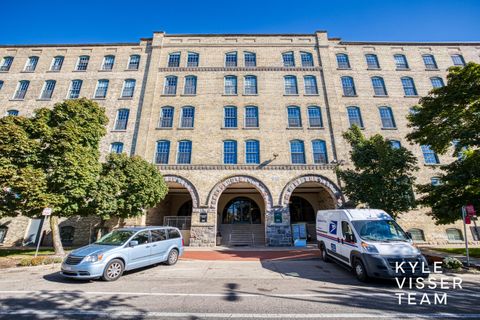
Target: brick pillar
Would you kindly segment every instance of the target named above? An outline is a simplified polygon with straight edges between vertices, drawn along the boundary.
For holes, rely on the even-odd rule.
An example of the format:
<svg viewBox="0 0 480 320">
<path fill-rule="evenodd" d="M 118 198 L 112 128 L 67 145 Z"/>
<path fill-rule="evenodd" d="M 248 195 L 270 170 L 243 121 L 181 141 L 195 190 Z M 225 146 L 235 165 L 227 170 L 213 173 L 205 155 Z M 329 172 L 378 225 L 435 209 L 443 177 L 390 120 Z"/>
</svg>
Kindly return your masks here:
<svg viewBox="0 0 480 320">
<path fill-rule="evenodd" d="M 216 220 L 217 216 L 216 209 L 210 209 L 206 207 L 199 208 L 193 208 L 192 213 L 191 227 L 190 234 L 190 247 L 212 247 L 216 245 Z"/>
<path fill-rule="evenodd" d="M 266 212 L 266 217 L 265 221 L 266 227 L 266 241 L 267 246 L 292 246 L 292 235 L 291 231 L 290 218 L 289 207 L 275 206 L 270 210 Z"/>
</svg>

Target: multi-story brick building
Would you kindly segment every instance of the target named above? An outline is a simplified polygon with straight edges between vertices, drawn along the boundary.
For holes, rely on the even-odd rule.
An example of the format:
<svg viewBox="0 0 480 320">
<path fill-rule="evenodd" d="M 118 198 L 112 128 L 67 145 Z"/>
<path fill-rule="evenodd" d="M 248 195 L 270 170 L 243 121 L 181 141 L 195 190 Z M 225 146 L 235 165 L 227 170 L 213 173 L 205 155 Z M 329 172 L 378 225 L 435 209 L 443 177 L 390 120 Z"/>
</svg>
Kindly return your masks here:
<svg viewBox="0 0 480 320">
<path fill-rule="evenodd" d="M 419 158 L 418 183 L 434 183 L 439 164 L 451 161 L 449 157 L 438 157 L 425 146 L 411 145 L 404 139 L 408 130 L 406 116 L 413 105 L 434 86 L 444 85 L 448 67 L 468 61 L 480 62 L 480 43 L 426 43 L 349 42 L 327 37 L 327 32 L 320 31 L 313 34 L 288 34 L 168 35 L 160 31 L 138 43 L 66 45 L 40 45 L 0 46 L 0 113 L 29 115 L 37 108 L 70 98 L 87 97 L 106 107 L 110 121 L 107 135 L 102 143 L 102 153 L 123 152 L 139 155 L 157 164 L 170 188 L 167 198 L 140 219 L 126 223 L 147 224 L 173 224 L 181 227 L 192 246 L 214 246 L 218 234 L 224 244 L 245 244 L 290 245 L 292 240 L 290 224 L 294 222 L 309 222 L 311 234 L 316 210 L 342 206 L 345 201 L 334 168 L 339 163 L 349 164 L 349 148 L 341 136 L 354 122 L 362 127 L 366 135 L 379 133 L 391 140 L 393 146 L 403 145 Z M 444 243 L 462 240 L 460 225 L 438 226 L 421 209 L 403 214 L 399 221 L 419 242 Z M 79 218 L 62 221 L 64 241 L 75 244 L 87 243 L 96 228 L 96 219 Z M 38 225 L 25 218 L 1 219 L 4 243 L 20 243 L 35 234 Z"/>
</svg>

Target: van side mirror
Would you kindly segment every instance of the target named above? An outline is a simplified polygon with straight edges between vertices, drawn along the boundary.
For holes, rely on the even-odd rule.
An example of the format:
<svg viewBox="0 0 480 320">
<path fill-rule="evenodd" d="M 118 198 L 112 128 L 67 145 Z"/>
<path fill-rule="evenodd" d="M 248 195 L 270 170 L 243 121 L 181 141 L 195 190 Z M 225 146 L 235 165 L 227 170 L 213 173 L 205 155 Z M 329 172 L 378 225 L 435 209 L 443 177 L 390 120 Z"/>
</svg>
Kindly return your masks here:
<svg viewBox="0 0 480 320">
<path fill-rule="evenodd" d="M 354 236 L 350 233 L 346 233 L 345 236 L 345 241 L 350 242 L 354 242 L 353 237 Z"/>
<path fill-rule="evenodd" d="M 137 240 L 133 240 L 129 242 L 129 246 L 132 247 L 138 246 L 138 241 Z"/>
<path fill-rule="evenodd" d="M 412 240 L 412 234 L 410 232 L 406 232 L 407 237 Z"/>
</svg>

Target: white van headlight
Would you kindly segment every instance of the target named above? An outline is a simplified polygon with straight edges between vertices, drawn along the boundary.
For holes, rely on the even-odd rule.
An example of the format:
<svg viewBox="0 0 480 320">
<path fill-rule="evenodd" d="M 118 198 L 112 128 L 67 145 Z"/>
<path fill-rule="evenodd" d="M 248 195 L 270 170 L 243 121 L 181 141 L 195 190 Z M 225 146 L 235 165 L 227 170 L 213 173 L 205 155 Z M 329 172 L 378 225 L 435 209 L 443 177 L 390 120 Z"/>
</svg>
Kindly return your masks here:
<svg viewBox="0 0 480 320">
<path fill-rule="evenodd" d="M 94 255 L 89 255 L 85 257 L 83 261 L 88 262 L 95 262 L 99 261 L 103 258 L 103 254 L 92 254 Z"/>
<path fill-rule="evenodd" d="M 361 244 L 362 248 L 368 253 L 375 253 L 375 254 L 379 253 L 379 252 L 375 246 L 362 241 Z"/>
</svg>

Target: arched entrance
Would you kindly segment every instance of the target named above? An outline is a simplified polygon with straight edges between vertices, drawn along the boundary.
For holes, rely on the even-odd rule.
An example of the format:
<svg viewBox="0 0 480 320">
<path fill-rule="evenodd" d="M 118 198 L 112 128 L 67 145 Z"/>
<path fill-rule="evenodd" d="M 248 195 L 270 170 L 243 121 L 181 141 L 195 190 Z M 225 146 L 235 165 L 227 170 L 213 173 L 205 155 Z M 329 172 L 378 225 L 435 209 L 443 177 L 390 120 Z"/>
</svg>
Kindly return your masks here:
<svg viewBox="0 0 480 320">
<path fill-rule="evenodd" d="M 290 218 L 291 223 L 305 222 L 306 223 L 315 223 L 315 211 L 313 207 L 310 202 L 302 197 L 298 196 L 292 196 L 290 200 L 289 206 Z"/>
<path fill-rule="evenodd" d="M 187 180 L 181 177 L 173 175 L 168 175 L 163 177 L 169 188 L 168 194 L 166 196 L 158 205 L 148 211 L 146 218 L 146 225 L 165 225 L 177 227 L 182 231 L 182 235 L 187 245 L 190 238 L 190 234 L 192 214 L 193 210 L 199 206 L 198 194 L 194 186 Z"/>
<path fill-rule="evenodd" d="M 255 201 L 247 197 L 236 197 L 228 202 L 223 211 L 222 220 L 222 224 L 261 224 L 261 212 L 260 208 Z"/>
</svg>

